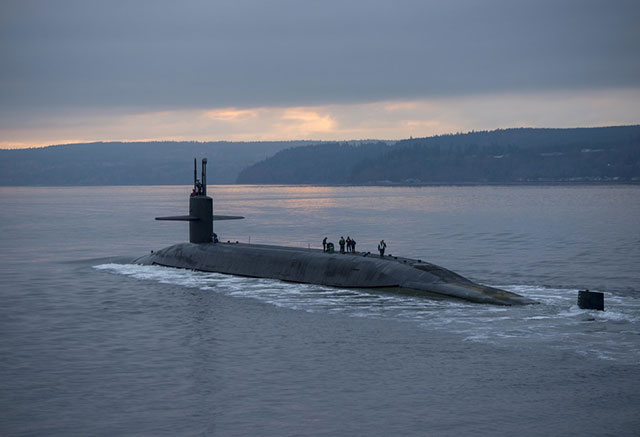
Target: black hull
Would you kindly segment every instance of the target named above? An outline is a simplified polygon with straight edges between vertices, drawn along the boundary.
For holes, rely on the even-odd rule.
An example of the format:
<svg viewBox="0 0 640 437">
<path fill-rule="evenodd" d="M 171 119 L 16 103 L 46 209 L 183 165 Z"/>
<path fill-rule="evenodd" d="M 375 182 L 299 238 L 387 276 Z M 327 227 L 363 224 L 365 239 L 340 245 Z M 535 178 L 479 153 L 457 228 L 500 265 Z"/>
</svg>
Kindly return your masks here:
<svg viewBox="0 0 640 437">
<path fill-rule="evenodd" d="M 451 297 L 478 303 L 505 305 L 533 304 L 537 302 L 514 293 L 478 284 L 444 268 L 418 260 L 387 256 L 383 258 L 373 254 L 354 254 L 324 253 L 320 250 L 264 245 L 253 245 L 234 243 L 183 243 L 168 247 L 137 259 L 136 264 L 157 265 L 250 277 L 276 279 L 290 282 L 314 284 L 344 288 L 376 288 L 394 292 L 422 295 L 426 297 Z"/>
</svg>

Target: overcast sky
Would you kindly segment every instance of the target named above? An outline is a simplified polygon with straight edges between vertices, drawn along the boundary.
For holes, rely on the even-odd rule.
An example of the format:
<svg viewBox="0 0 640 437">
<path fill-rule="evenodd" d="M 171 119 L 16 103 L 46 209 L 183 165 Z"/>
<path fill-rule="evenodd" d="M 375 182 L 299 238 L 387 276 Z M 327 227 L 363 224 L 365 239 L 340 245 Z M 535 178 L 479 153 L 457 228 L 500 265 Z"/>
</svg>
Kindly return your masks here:
<svg viewBox="0 0 640 437">
<path fill-rule="evenodd" d="M 0 1 L 0 147 L 25 147 L 69 142 L 103 140 L 185 139 L 193 140 L 360 139 L 369 138 L 396 139 L 452 132 L 522 126 L 563 127 L 640 123 L 640 1 L 539 0 L 531 1 L 401 1 L 302 1 L 235 0 L 181 1 L 66 1 Z"/>
</svg>

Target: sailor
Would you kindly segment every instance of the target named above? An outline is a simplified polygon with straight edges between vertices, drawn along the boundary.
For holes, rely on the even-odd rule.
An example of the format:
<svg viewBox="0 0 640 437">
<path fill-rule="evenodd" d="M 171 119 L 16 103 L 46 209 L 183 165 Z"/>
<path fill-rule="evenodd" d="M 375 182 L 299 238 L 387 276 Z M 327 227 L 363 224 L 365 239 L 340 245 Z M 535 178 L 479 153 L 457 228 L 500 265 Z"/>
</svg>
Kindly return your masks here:
<svg viewBox="0 0 640 437">
<path fill-rule="evenodd" d="M 354 253 L 355 253 L 356 241 L 355 239 L 351 239 L 351 252 Z"/>
<path fill-rule="evenodd" d="M 323 237 L 325 238 L 322 240 L 323 249 L 323 252 L 327 252 L 327 237 Z"/>
<path fill-rule="evenodd" d="M 351 239 L 349 235 L 346 240 L 346 251 L 349 252 L 351 251 Z"/>
<path fill-rule="evenodd" d="M 385 240 L 381 240 L 378 246 L 379 254 L 380 252 L 380 257 L 384 257 L 384 255 L 386 248 L 386 243 L 383 241 Z"/>
<path fill-rule="evenodd" d="M 340 249 L 340 253 L 343 254 L 345 253 L 345 240 L 343 236 L 342 235 L 339 241 Z"/>
<path fill-rule="evenodd" d="M 213 236 L 213 241 L 214 243 L 218 243 L 219 241 L 217 234 L 214 231 Z"/>
<path fill-rule="evenodd" d="M 196 179 L 196 195 L 202 195 L 202 185 L 199 180 Z"/>
</svg>

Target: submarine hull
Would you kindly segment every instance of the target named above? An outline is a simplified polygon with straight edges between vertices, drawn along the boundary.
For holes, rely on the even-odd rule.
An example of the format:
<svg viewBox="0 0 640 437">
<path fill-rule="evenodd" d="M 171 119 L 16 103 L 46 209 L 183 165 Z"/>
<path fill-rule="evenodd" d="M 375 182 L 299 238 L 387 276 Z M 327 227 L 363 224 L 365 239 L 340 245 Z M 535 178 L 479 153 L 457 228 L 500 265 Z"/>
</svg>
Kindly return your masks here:
<svg viewBox="0 0 640 437">
<path fill-rule="evenodd" d="M 267 245 L 232 243 L 181 243 L 151 253 L 134 261 L 140 264 L 173 267 L 251 277 L 276 279 L 291 282 L 315 284 L 343 288 L 375 288 L 389 291 L 422 295 L 429 297 L 452 297 L 478 303 L 505 305 L 519 305 L 537 303 L 532 300 L 511 292 L 475 283 L 447 269 L 419 260 L 389 256 L 381 257 L 368 253 L 326 253 L 320 250 Z"/>
</svg>

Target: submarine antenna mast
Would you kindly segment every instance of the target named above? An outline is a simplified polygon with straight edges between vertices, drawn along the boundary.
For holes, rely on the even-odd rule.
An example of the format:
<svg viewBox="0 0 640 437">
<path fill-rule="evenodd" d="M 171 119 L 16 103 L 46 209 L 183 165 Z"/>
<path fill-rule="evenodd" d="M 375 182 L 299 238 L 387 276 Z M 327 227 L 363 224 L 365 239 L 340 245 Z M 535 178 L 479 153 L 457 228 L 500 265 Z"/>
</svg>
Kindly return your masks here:
<svg viewBox="0 0 640 437">
<path fill-rule="evenodd" d="M 201 173 L 202 181 L 202 195 L 205 196 L 207 195 L 206 188 L 207 190 L 206 175 L 206 170 L 207 158 L 203 158 L 202 161 L 202 175 Z"/>
<path fill-rule="evenodd" d="M 183 216 L 156 217 L 156 220 L 185 221 L 189 221 L 189 243 L 211 243 L 213 240 L 213 220 L 233 220 L 242 219 L 245 217 L 239 216 L 213 215 L 213 202 L 212 198 L 206 195 L 206 170 L 207 158 L 202 158 L 202 183 L 202 193 L 189 196 L 189 215 Z M 194 159 L 194 188 L 196 187 L 197 175 L 197 159 Z"/>
</svg>

